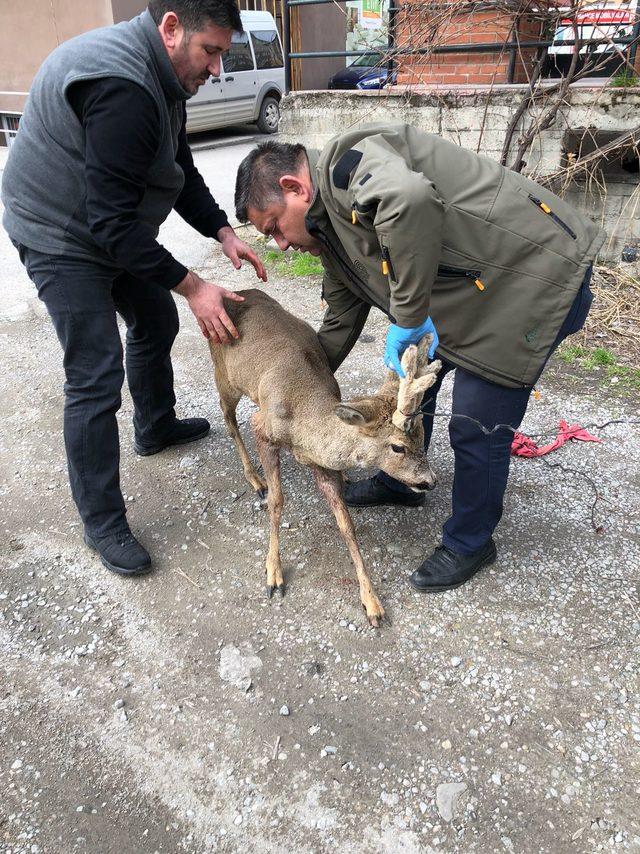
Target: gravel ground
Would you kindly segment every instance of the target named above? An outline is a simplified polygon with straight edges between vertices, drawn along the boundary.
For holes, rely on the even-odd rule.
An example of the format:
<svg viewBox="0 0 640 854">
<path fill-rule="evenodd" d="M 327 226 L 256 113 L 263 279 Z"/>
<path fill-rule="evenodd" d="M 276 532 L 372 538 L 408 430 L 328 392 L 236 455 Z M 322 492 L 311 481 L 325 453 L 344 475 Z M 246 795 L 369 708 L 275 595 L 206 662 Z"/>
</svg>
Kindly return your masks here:
<svg viewBox="0 0 640 854">
<path fill-rule="evenodd" d="M 497 534 L 499 561 L 461 589 L 428 598 L 410 590 L 406 576 L 436 544 L 449 508 L 453 464 L 444 419 L 437 425 L 431 459 L 441 481 L 423 509 L 354 510 L 359 542 L 390 620 L 380 632 L 366 626 L 347 552 L 307 472 L 285 456 L 282 552 L 289 591 L 283 600 L 265 599 L 263 575 L 268 515 L 250 493 L 221 419 L 207 349 L 192 319 L 180 304 L 183 327 L 174 351 L 179 411 L 210 418 L 213 432 L 200 443 L 140 459 L 131 450 L 131 404 L 127 395 L 120 416 L 123 482 L 132 526 L 152 552 L 156 573 L 135 581 L 113 576 L 85 547 L 67 486 L 61 431 L 62 375 L 59 344 L 33 298 L 0 324 L 0 490 L 1 512 L 0 579 L 0 851 L 23 852 L 321 852 L 551 852 L 640 851 L 638 672 L 640 525 L 637 428 L 610 426 L 602 444 L 573 443 L 547 459 L 585 472 L 599 484 L 598 535 L 591 526 L 592 490 L 584 479 L 532 460 L 515 461 L 503 521 Z M 587 380 L 568 380 L 559 367 L 550 371 L 524 425 L 527 432 L 553 431 L 560 418 L 587 423 L 637 416 L 637 401 L 604 394 Z M 385 323 L 373 316 L 360 343 L 338 374 L 345 396 L 376 388 Z M 274 280 L 268 292 L 315 326 L 321 319 L 316 282 Z M 234 288 L 253 284 L 249 271 L 225 273 L 216 253 L 203 264 Z M 243 401 L 238 414 L 245 422 L 252 407 Z M 450 405 L 448 384 L 440 407 Z"/>
</svg>

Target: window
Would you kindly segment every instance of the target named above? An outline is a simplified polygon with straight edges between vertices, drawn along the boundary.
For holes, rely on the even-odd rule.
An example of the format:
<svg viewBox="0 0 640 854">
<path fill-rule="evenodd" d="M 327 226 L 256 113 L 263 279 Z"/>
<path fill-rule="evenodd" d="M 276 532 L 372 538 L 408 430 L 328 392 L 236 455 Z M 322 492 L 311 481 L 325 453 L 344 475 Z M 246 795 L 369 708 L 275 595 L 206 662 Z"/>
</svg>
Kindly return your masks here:
<svg viewBox="0 0 640 854">
<path fill-rule="evenodd" d="M 369 54 L 371 55 L 358 56 L 351 65 L 361 67 L 361 66 L 368 67 L 375 67 L 382 64 L 384 61 L 382 54 Z"/>
<path fill-rule="evenodd" d="M 222 57 L 224 72 L 227 73 L 254 70 L 254 65 L 247 32 L 240 35 L 234 34 L 231 46 L 229 50 L 223 53 Z"/>
<path fill-rule="evenodd" d="M 256 60 L 257 68 L 262 69 L 276 68 L 283 67 L 283 56 L 279 41 L 275 30 L 270 31 L 256 31 L 251 33 Z"/>
</svg>

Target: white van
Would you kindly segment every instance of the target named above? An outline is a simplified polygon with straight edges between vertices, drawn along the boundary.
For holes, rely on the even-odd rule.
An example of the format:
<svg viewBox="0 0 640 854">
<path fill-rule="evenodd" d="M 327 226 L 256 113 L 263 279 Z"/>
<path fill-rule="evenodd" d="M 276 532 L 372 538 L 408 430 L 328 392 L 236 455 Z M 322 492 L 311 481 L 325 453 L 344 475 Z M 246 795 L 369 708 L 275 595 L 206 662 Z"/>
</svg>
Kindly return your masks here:
<svg viewBox="0 0 640 854">
<path fill-rule="evenodd" d="M 187 103 L 187 132 L 203 131 L 240 123 L 255 122 L 262 133 L 273 133 L 277 131 L 280 117 L 279 102 L 285 90 L 285 78 L 282 46 L 273 16 L 266 12 L 241 11 L 241 17 L 244 31 L 242 35 L 234 33 L 231 48 L 222 56 L 220 77 L 210 78 Z"/>
</svg>

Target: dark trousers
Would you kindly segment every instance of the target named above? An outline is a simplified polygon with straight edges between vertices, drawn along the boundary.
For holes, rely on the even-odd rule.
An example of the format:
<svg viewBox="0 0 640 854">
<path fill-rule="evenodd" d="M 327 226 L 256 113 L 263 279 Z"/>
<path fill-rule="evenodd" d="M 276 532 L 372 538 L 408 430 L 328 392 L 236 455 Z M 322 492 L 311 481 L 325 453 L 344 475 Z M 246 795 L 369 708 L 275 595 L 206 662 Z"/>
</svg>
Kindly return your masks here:
<svg viewBox="0 0 640 854">
<path fill-rule="evenodd" d="M 120 487 L 119 469 L 120 453 L 116 414 L 121 405 L 121 390 L 124 379 L 123 350 L 117 324 L 117 312 L 126 322 L 126 375 L 134 406 L 134 427 L 136 436 L 144 442 L 161 437 L 175 420 L 171 348 L 180 326 L 174 299 L 167 290 L 89 261 L 46 255 L 19 245 L 20 257 L 50 315 L 64 352 L 65 387 L 64 436 L 72 494 L 88 533 L 97 535 L 126 526 L 126 510 Z"/>
<path fill-rule="evenodd" d="M 434 386 L 427 391 L 423 403 L 425 414 L 423 419 L 425 451 L 430 445 L 438 392 L 448 371 L 455 370 L 452 406 L 453 416 L 449 423 L 449 434 L 455 460 L 452 499 L 452 513 L 443 526 L 443 544 L 457 553 L 469 554 L 479 549 L 489 541 L 501 518 L 509 470 L 513 432 L 519 428 L 525 414 L 532 388 L 508 388 L 488 381 L 445 361 Z M 592 300 L 589 285 L 592 271 L 590 267 L 582 285 L 550 351 L 548 358 L 565 337 L 579 330 L 585 322 Z M 388 486 L 402 492 L 409 491 L 406 486 L 380 471 L 378 478 Z M 489 435 L 483 433 L 478 424 L 468 419 L 475 419 L 490 430 L 498 424 L 510 425 L 513 430 L 500 429 Z"/>
</svg>

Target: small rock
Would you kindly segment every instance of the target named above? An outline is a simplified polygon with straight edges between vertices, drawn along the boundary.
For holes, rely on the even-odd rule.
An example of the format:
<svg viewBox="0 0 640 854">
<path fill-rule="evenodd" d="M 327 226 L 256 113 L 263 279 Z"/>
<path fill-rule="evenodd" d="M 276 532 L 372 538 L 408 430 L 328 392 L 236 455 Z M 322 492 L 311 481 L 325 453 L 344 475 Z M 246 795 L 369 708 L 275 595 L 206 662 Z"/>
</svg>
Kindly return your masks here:
<svg viewBox="0 0 640 854">
<path fill-rule="evenodd" d="M 443 820 L 447 822 L 451 822 L 454 816 L 458 801 L 462 793 L 467 790 L 467 784 L 462 782 L 457 783 L 447 783 L 438 785 L 436 789 L 436 805 L 439 813 Z"/>
<path fill-rule="evenodd" d="M 325 745 L 324 750 L 325 751 L 327 755 L 333 755 L 337 753 L 337 749 L 335 746 L 329 745 Z"/>
<path fill-rule="evenodd" d="M 13 763 L 11 767 L 11 770 L 20 770 L 23 766 L 23 761 L 19 759 L 16 759 Z"/>
<path fill-rule="evenodd" d="M 123 708 L 125 704 L 124 700 L 120 698 L 114 702 L 113 706 L 114 710 L 118 710 Z"/>
<path fill-rule="evenodd" d="M 180 468 L 188 468 L 194 466 L 198 461 L 198 457 L 188 455 L 181 458 L 179 465 Z"/>
<path fill-rule="evenodd" d="M 288 716 L 290 715 L 290 711 L 288 706 L 286 705 L 282 705 L 278 713 L 282 716 Z"/>
<path fill-rule="evenodd" d="M 501 773 L 497 772 L 491 775 L 491 781 L 497 786 L 501 786 L 502 784 L 502 780 Z"/>
<path fill-rule="evenodd" d="M 461 658 L 457 656 L 455 656 L 451 658 L 451 666 L 456 668 L 460 666 L 462 662 Z"/>
<path fill-rule="evenodd" d="M 242 655 L 239 649 L 231 643 L 222 649 L 220 655 L 220 662 L 219 673 L 221 678 L 226 681 L 245 691 L 249 690 L 252 684 L 252 671 L 260 671 L 262 667 L 262 660 L 257 656 L 251 653 L 246 655 Z"/>
<path fill-rule="evenodd" d="M 452 748 L 452 744 L 450 740 L 447 739 L 443 741 L 441 745 L 444 750 L 449 750 Z"/>
</svg>

